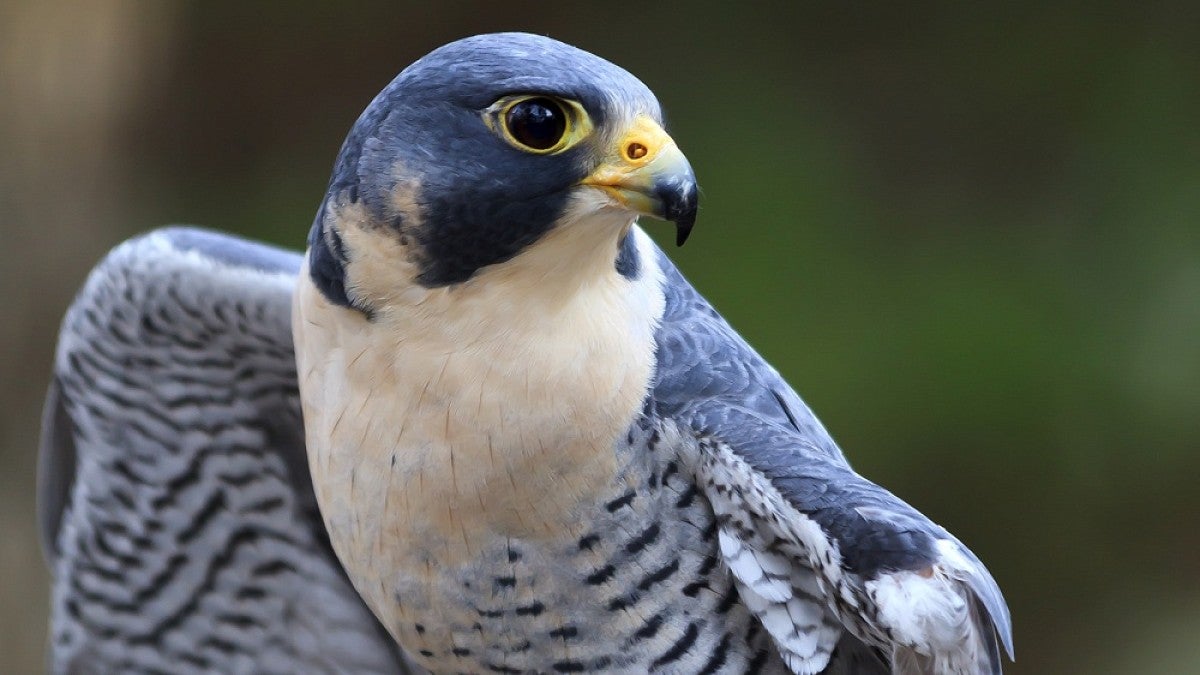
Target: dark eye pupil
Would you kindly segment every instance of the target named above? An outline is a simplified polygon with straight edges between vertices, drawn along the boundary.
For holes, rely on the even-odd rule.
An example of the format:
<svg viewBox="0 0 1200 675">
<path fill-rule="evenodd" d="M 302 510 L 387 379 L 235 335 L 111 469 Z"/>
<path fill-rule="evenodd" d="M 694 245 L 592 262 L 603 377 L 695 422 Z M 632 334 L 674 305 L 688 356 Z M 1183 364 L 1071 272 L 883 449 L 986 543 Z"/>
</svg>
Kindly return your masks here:
<svg viewBox="0 0 1200 675">
<path fill-rule="evenodd" d="M 513 137 L 522 144 L 537 150 L 545 150 L 553 147 L 560 141 L 566 129 L 566 116 L 558 104 L 547 98 L 534 98 L 517 103 L 510 108 L 506 115 L 507 126 Z"/>
</svg>

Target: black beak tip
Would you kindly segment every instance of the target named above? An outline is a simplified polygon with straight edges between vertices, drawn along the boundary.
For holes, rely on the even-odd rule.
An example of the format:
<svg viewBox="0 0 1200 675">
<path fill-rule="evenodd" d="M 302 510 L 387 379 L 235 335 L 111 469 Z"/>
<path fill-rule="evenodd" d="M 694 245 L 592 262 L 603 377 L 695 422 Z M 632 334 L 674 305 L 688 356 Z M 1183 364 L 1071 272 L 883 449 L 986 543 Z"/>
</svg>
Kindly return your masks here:
<svg viewBox="0 0 1200 675">
<path fill-rule="evenodd" d="M 682 247 L 686 242 L 689 237 L 694 225 L 694 218 L 686 222 L 682 221 L 678 221 L 676 224 L 676 243 L 677 247 Z"/>
<path fill-rule="evenodd" d="M 680 247 L 687 241 L 694 226 L 697 217 L 698 201 L 698 190 L 695 183 L 690 181 L 683 185 L 674 185 L 669 188 L 658 190 L 658 197 L 663 207 L 663 218 L 676 224 L 676 245 Z"/>
</svg>

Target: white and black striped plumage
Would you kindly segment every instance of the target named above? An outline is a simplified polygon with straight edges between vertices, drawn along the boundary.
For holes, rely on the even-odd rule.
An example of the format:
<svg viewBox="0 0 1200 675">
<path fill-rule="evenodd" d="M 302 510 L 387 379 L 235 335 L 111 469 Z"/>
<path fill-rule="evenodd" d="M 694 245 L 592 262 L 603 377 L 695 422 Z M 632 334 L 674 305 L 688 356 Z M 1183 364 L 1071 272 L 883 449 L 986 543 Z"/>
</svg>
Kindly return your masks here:
<svg viewBox="0 0 1200 675">
<path fill-rule="evenodd" d="M 714 312 L 632 221 L 640 213 L 663 216 L 689 229 L 696 207 L 692 172 L 662 128 L 657 101 L 635 77 L 591 55 L 542 37 L 505 33 L 454 42 L 409 67 L 367 108 L 345 143 L 309 241 L 292 312 L 299 372 L 286 364 L 293 343 L 285 325 L 295 261 L 234 239 L 174 230 L 127 243 L 101 266 L 67 317 L 56 371 L 69 430 L 46 438 L 75 438 L 76 453 L 49 452 L 47 529 L 58 546 L 54 653 L 61 663 L 76 653 L 109 650 L 129 633 L 111 601 L 82 612 L 69 603 L 97 599 L 74 579 L 136 597 L 145 584 L 91 569 L 109 561 L 107 521 L 159 523 L 117 535 L 142 539 L 164 531 L 157 508 L 168 494 L 220 490 L 224 497 L 193 498 L 148 550 L 180 568 L 213 554 L 191 532 L 212 527 L 263 528 L 286 578 L 257 601 L 304 603 L 316 586 L 335 597 L 304 618 L 338 627 L 318 649 L 280 623 L 240 637 L 281 632 L 293 658 L 364 672 L 393 657 L 327 553 L 325 531 L 355 588 L 409 657 L 425 668 L 450 672 L 661 672 L 1000 673 L 1000 646 L 1012 653 L 1008 611 L 991 575 L 957 540 L 896 497 L 854 473 L 825 430 L 790 387 Z M 490 111 L 514 96 L 553 98 L 587 119 L 577 143 L 559 152 L 533 153 L 500 136 Z M 167 615 L 147 659 L 185 645 L 210 659 L 225 587 L 168 576 L 190 600 L 191 624 Z M 230 424 L 247 439 L 281 497 L 255 501 L 257 481 L 229 484 L 205 463 L 242 457 L 242 444 L 216 444 Z M 124 361 L 118 346 L 145 317 L 133 346 L 168 344 L 156 358 Z M 302 395 L 311 477 L 297 466 L 297 382 Z M 260 385 L 263 352 L 286 381 Z M 136 461 L 159 467 L 153 475 L 127 473 Z M 106 369 L 90 364 L 103 353 L 117 357 Z M 323 529 L 310 506 L 311 486 L 320 505 Z M 116 278 L 133 290 L 106 291 Z M 621 154 L 636 142 L 649 154 Z M 240 557 L 219 562 L 244 572 Z M 358 660 L 340 662 L 347 643 Z"/>
<path fill-rule="evenodd" d="M 46 409 L 39 472 L 43 539 L 54 577 L 48 670 L 55 673 L 397 672 L 401 662 L 396 649 L 354 593 L 333 556 L 315 510 L 304 452 L 289 323 L 291 292 L 300 257 L 260 245 L 195 230 L 173 228 L 119 246 L 93 271 L 64 320 Z"/>
</svg>

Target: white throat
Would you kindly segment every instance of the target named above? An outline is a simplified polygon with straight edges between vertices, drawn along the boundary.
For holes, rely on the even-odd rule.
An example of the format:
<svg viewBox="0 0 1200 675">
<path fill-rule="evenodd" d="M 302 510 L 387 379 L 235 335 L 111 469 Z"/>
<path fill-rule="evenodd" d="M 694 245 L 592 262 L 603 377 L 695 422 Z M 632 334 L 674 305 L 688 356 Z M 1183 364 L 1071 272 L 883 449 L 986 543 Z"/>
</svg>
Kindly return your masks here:
<svg viewBox="0 0 1200 675">
<path fill-rule="evenodd" d="M 589 220 L 564 223 L 512 260 L 482 269 L 465 284 L 431 290 L 412 285 L 412 269 L 403 269 L 404 252 L 384 233 L 351 224 L 340 231 L 349 251 L 365 253 L 351 260 L 348 276 L 359 297 L 370 297 L 377 310 L 372 321 L 354 311 L 328 303 L 302 269 L 293 319 L 310 462 L 317 496 L 335 547 L 343 561 L 359 567 L 350 576 L 369 580 L 391 571 L 408 569 L 433 555 L 443 563 L 468 560 L 472 552 L 496 537 L 560 536 L 577 528 L 577 514 L 609 488 L 617 469 L 614 445 L 639 412 L 654 372 L 654 333 L 663 312 L 662 276 L 653 244 L 635 224 L 631 230 L 641 269 L 632 280 L 613 269 L 619 239 L 630 218 L 628 214 L 611 209 L 591 212 Z M 369 588 L 359 587 L 374 605 Z"/>
</svg>

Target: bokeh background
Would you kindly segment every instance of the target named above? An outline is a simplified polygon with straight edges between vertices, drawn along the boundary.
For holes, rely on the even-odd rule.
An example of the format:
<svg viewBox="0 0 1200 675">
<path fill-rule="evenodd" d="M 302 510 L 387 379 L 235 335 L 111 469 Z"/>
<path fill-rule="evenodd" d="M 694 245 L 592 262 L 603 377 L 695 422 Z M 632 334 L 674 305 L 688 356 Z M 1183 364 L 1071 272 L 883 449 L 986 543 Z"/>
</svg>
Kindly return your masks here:
<svg viewBox="0 0 1200 675">
<path fill-rule="evenodd" d="M 667 8 L 622 3 L 176 2 L 0 0 L 0 356 L 0 671 L 38 672 L 44 648 L 48 581 L 38 548 L 33 505 L 37 423 L 59 318 L 93 262 L 121 239 L 166 222 L 194 223 L 301 247 L 341 139 L 362 108 L 404 65 L 444 41 L 478 32 L 517 28 L 547 34 L 599 53 L 636 73 L 660 94 L 673 132 L 697 169 L 704 191 L 701 218 L 688 248 L 670 252 L 700 289 L 801 390 L 863 473 L 897 492 L 967 541 L 996 574 L 1013 610 L 1018 657 L 1011 673 L 1200 673 L 1200 109 L 1200 21 L 1191 3 L 955 4 L 830 3 L 818 5 L 703 3 Z"/>
</svg>

